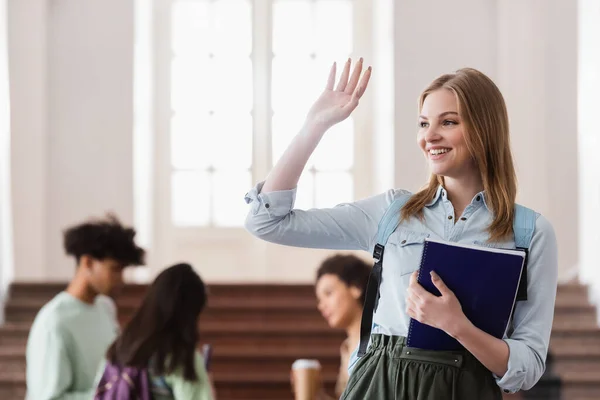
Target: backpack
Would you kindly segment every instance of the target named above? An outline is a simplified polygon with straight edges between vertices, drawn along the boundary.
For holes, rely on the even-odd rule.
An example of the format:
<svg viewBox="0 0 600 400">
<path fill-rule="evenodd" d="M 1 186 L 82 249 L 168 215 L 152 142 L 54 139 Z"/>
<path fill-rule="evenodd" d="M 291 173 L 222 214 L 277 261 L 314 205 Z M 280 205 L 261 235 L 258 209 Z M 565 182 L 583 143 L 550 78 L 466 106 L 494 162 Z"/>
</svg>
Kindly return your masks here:
<svg viewBox="0 0 600 400">
<path fill-rule="evenodd" d="M 95 394 L 94 400 L 152 400 L 150 392 L 150 383 L 147 369 L 143 368 L 129 367 L 123 367 L 107 362 L 107 363 Z"/>
<path fill-rule="evenodd" d="M 362 357 L 366 352 L 373 326 L 373 314 L 377 308 L 380 294 L 379 289 L 382 277 L 382 268 L 384 249 L 389 237 L 399 225 L 401 210 L 410 198 L 411 194 L 405 194 L 395 199 L 388 208 L 379 222 L 373 254 L 375 261 L 367 286 L 361 323 L 360 344 L 349 367 L 350 370 L 358 357 Z M 525 252 L 525 262 L 521 279 L 518 288 L 516 301 L 527 301 L 527 270 L 528 252 L 534 232 L 538 215 L 535 211 L 515 203 L 515 213 L 513 222 L 514 240 L 517 249 Z"/>
</svg>

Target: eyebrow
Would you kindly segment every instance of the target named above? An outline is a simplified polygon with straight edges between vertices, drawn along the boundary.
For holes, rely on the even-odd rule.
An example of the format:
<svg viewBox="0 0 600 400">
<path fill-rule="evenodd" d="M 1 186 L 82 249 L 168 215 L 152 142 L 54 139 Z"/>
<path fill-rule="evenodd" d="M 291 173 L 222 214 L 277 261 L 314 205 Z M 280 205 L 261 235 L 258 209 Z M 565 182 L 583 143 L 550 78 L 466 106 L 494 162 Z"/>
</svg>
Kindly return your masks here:
<svg viewBox="0 0 600 400">
<path fill-rule="evenodd" d="M 453 114 L 454 115 L 458 116 L 460 115 L 456 112 L 452 111 L 447 111 L 440 114 L 439 114 L 438 118 L 441 118 L 447 115 Z M 420 115 L 419 118 L 427 120 L 428 118 L 422 115 Z"/>
</svg>

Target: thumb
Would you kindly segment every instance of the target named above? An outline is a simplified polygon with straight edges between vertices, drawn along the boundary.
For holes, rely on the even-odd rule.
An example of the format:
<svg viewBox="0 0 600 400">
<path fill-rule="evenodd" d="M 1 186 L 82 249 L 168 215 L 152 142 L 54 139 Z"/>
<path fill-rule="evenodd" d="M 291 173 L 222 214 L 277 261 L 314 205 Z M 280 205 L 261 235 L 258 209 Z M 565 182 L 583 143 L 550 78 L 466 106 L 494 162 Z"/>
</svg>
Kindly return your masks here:
<svg viewBox="0 0 600 400">
<path fill-rule="evenodd" d="M 452 292 L 446 285 L 439 276 L 438 274 L 433 271 L 431 273 L 432 282 L 434 285 L 440 292 L 443 296 L 450 294 L 452 294 Z"/>
</svg>

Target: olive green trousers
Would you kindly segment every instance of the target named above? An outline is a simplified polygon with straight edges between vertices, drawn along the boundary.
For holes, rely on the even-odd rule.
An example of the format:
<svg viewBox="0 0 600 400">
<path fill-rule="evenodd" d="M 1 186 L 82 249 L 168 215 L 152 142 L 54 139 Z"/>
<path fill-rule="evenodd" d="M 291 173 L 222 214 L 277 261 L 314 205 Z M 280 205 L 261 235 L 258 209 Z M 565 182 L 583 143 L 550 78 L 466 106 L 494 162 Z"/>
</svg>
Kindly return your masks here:
<svg viewBox="0 0 600 400">
<path fill-rule="evenodd" d="M 354 367 L 345 391 L 340 400 L 486 400 L 502 400 L 502 394 L 491 373 L 476 358 L 466 351 L 449 352 L 443 351 L 431 351 L 406 347 L 404 337 L 375 334 L 371 336 L 371 343 L 365 356 L 361 357 Z"/>
</svg>

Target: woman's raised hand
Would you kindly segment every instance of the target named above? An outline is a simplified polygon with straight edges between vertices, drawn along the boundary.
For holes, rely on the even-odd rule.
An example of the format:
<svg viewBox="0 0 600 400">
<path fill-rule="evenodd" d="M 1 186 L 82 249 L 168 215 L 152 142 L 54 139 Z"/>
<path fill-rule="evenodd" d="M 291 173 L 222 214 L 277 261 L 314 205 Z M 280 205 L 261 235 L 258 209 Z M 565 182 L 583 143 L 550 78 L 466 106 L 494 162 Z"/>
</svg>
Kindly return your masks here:
<svg viewBox="0 0 600 400">
<path fill-rule="evenodd" d="M 331 69 L 325 90 L 312 106 L 307 115 L 307 123 L 327 129 L 344 120 L 352 113 L 357 106 L 368 85 L 371 74 L 371 67 L 368 67 L 363 74 L 363 59 L 361 58 L 356 64 L 350 76 L 351 61 L 350 59 L 345 63 L 344 68 L 336 87 L 335 85 L 336 75 L 336 64 L 334 63 Z"/>
</svg>

